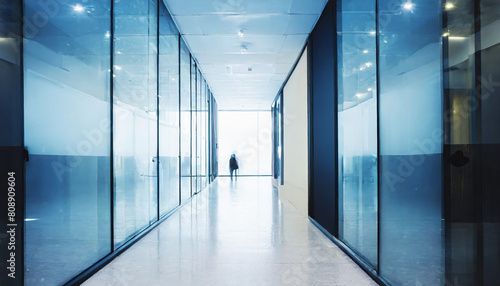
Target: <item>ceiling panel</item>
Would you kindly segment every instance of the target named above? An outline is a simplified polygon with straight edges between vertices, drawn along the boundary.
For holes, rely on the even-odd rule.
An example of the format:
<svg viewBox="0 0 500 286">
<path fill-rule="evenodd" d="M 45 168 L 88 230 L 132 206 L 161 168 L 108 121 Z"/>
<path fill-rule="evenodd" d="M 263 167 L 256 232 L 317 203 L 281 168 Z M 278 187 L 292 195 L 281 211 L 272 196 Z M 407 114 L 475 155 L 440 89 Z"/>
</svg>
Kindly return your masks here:
<svg viewBox="0 0 500 286">
<path fill-rule="evenodd" d="M 225 13 L 290 13 L 293 5 L 293 0 L 216 0 L 164 0 L 173 16 L 180 15 L 193 15 L 202 14 Z M 317 0 L 307 0 L 313 2 Z"/>
<path fill-rule="evenodd" d="M 298 57 L 310 33 L 326 4 L 327 0 L 164 0 L 193 55 L 197 60 L 203 73 L 215 96 L 221 109 L 268 109 Z"/>
</svg>

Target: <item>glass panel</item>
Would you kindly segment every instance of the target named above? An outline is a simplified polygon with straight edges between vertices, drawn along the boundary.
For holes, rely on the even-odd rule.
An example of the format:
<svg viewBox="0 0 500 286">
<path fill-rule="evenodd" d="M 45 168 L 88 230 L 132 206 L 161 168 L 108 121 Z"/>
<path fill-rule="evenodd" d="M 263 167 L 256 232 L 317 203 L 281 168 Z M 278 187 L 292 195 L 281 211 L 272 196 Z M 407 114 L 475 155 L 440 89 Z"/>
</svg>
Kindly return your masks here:
<svg viewBox="0 0 500 286">
<path fill-rule="evenodd" d="M 0 86 L 2 86 L 2 96 L 0 96 L 0 135 L 0 147 L 11 146 L 23 146 L 22 122 L 19 118 L 22 105 L 22 84 L 21 47 L 22 21 L 23 14 L 21 1 L 7 0 L 0 0 L 0 6 L 2 10 L 0 14 L 0 37 L 2 44 L 0 46 Z M 0 252 L 2 254 L 8 249 L 4 248 Z"/>
<path fill-rule="evenodd" d="M 282 100 L 283 94 L 281 93 L 278 97 L 277 102 L 276 100 L 277 118 L 276 116 L 277 120 L 276 122 L 277 126 L 276 134 L 277 132 L 277 144 L 276 148 L 277 160 L 277 172 L 278 182 L 281 186 L 282 185 L 284 181 L 283 172 L 283 147 L 282 149 L 283 141 L 283 109 Z"/>
<path fill-rule="evenodd" d="M 166 213 L 179 205 L 180 201 L 179 194 L 179 35 L 171 17 L 162 3 L 160 11 L 160 56 L 159 60 L 160 76 L 160 98 L 159 102 L 160 134 L 159 146 L 160 156 L 160 214 L 162 215 Z"/>
<path fill-rule="evenodd" d="M 190 53 L 184 41 L 181 41 L 181 171 L 181 196 L 183 201 L 191 197 L 191 119 L 191 88 L 190 84 L 191 80 L 190 69 Z"/>
<path fill-rule="evenodd" d="M 477 263 L 485 268 L 478 270 L 484 274 L 482 280 L 485 285 L 500 285 L 500 276 L 498 272 L 500 268 L 500 193 L 498 188 L 500 181 L 498 162 L 500 161 L 500 133 L 498 128 L 500 124 L 500 71 L 498 63 L 500 62 L 500 2 L 495 0 L 481 0 L 481 19 L 480 46 L 481 68 L 481 76 L 476 86 L 481 86 L 480 120 L 481 124 L 480 130 L 482 147 L 480 160 L 482 168 L 475 174 L 482 183 L 481 198 L 482 204 L 480 208 L 481 212 L 482 232 L 479 234 L 483 241 L 478 241 L 480 248 L 478 257 L 483 259 Z"/>
<path fill-rule="evenodd" d="M 191 193 L 193 194 L 197 193 L 198 188 L 197 179 L 196 181 L 197 175 L 197 138 L 198 140 L 197 131 L 197 115 L 196 108 L 197 110 L 198 87 L 198 75 L 196 65 L 194 60 L 192 57 L 191 62 L 191 115 L 191 126 L 192 124 L 191 137 L 192 141 L 191 146 L 192 150 L 191 155 L 191 182 L 192 186 Z"/>
<path fill-rule="evenodd" d="M 380 92 L 379 97 L 380 177 L 380 274 L 394 285 L 441 285 L 444 280 L 444 238 L 442 190 L 442 148 L 443 144 L 442 47 L 441 42 L 442 32 L 441 1 L 429 0 L 411 1 L 395 5 L 393 0 L 379 0 L 379 78 Z"/>
<path fill-rule="evenodd" d="M 157 1 L 152 1 L 130 0 L 132 1 L 116 1 L 114 8 L 114 24 L 115 28 L 114 43 L 114 130 L 114 168 L 115 184 L 114 221 L 115 246 L 118 246 L 157 219 L 157 77 Z"/>
<path fill-rule="evenodd" d="M 338 77 L 338 133 L 339 187 L 339 237 L 355 251 L 367 260 L 372 266 L 377 267 L 377 193 L 378 189 L 377 170 L 377 121 L 376 44 L 375 1 L 358 0 L 354 1 L 342 0 L 340 4 L 341 11 L 338 15 L 338 60 L 339 66 Z"/>
<path fill-rule="evenodd" d="M 272 174 L 272 125 L 271 112 L 268 111 L 258 112 L 259 127 L 258 138 L 259 153 L 258 151 L 258 165 L 259 175 L 267 175 L 267 176 Z"/>
<path fill-rule="evenodd" d="M 445 10 L 447 22 L 444 33 L 445 53 L 445 65 L 444 69 L 445 87 L 445 126 L 446 130 L 444 150 L 445 155 L 444 176 L 445 197 L 449 206 L 446 215 L 446 231 L 447 235 L 446 258 L 446 280 L 459 285 L 475 285 L 476 275 L 475 271 L 477 251 L 477 240 L 478 226 L 474 223 L 476 211 L 473 204 L 476 191 L 476 180 L 475 175 L 478 171 L 475 160 L 465 165 L 459 162 L 467 158 L 477 158 L 478 145 L 474 144 L 476 140 L 473 125 L 478 114 L 473 107 L 475 103 L 475 54 L 474 45 L 475 41 L 474 22 L 474 0 L 461 0 L 449 2 Z"/>
<path fill-rule="evenodd" d="M 61 285 L 111 252 L 110 164 L 110 1 L 90 0 L 76 6 L 72 1 L 55 1 L 49 9 L 54 12 L 51 17 L 44 18 L 49 23 L 37 27 L 37 33 L 25 30 L 27 38 L 24 42 L 24 85 L 25 143 L 30 153 L 30 160 L 26 164 L 25 285 Z M 47 9 L 44 1 L 25 1 L 25 19 L 33 19 L 40 16 L 39 12 Z"/>
<path fill-rule="evenodd" d="M 202 106 L 204 90 L 204 85 L 203 87 L 204 80 L 202 74 L 198 69 L 197 74 L 197 95 L 196 99 L 197 103 L 196 108 L 196 118 L 197 124 L 196 126 L 197 130 L 196 134 L 197 140 L 197 145 L 196 168 L 197 171 L 196 174 L 197 187 L 196 192 L 200 192 L 203 188 L 201 179 L 202 169 L 201 158 L 203 150 L 202 148 L 203 144 L 202 131 L 203 129 L 201 112 L 203 107 Z"/>
<path fill-rule="evenodd" d="M 200 114 L 200 121 L 201 131 L 200 135 L 201 140 L 200 149 L 200 163 L 201 169 L 200 174 L 201 184 L 201 188 L 200 190 L 206 187 L 207 179 L 206 180 L 207 172 L 207 142 L 207 122 L 206 118 L 207 112 L 206 113 L 207 103 L 207 87 L 206 82 L 207 81 L 203 80 L 202 85 L 201 103 Z"/>
</svg>

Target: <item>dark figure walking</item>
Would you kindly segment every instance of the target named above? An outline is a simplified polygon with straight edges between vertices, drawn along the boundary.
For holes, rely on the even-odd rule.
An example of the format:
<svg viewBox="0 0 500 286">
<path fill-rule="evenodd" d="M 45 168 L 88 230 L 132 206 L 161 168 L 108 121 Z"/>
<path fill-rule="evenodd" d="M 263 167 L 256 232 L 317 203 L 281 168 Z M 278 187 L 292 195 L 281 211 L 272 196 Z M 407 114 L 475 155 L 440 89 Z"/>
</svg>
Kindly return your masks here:
<svg viewBox="0 0 500 286">
<path fill-rule="evenodd" d="M 229 164 L 231 180 L 233 179 L 233 172 L 234 170 L 236 180 L 237 178 L 237 171 L 239 168 L 235 155 L 236 154 L 232 154 L 230 160 L 229 159 Z"/>
</svg>

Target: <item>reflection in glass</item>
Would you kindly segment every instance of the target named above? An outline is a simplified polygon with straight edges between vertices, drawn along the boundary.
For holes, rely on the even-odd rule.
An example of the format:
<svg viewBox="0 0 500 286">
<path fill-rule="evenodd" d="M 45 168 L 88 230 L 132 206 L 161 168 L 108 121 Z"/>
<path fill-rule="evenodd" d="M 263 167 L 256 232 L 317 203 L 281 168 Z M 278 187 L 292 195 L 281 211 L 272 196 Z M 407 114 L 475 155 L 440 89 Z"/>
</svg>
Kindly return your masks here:
<svg viewBox="0 0 500 286">
<path fill-rule="evenodd" d="M 181 55 L 180 53 L 181 61 L 181 74 L 180 78 L 181 82 L 181 131 L 181 170 L 180 168 L 181 176 L 181 200 L 184 201 L 191 197 L 191 118 L 191 86 L 190 63 L 191 59 L 189 50 L 183 40 L 181 40 Z"/>
<path fill-rule="evenodd" d="M 481 155 L 482 167 L 476 174 L 482 174 L 482 188 L 482 228 L 482 241 L 477 242 L 483 247 L 478 250 L 479 257 L 483 256 L 483 261 L 479 261 L 478 265 L 484 265 L 484 269 L 479 269 L 484 275 L 482 279 L 485 285 L 500 285 L 500 276 L 498 271 L 500 267 L 500 193 L 498 188 L 500 181 L 498 162 L 500 162 L 500 133 L 498 128 L 500 124 L 500 71 L 498 63 L 500 62 L 500 20 L 500 2 L 495 0 L 481 0 L 481 48 L 481 71 L 481 80 L 476 84 L 481 86 L 480 120 L 481 124 L 481 140 L 482 146 Z"/>
<path fill-rule="evenodd" d="M 197 70 L 197 66 L 193 58 L 191 58 L 191 129 L 191 137 L 192 141 L 191 146 L 191 182 L 192 186 L 191 193 L 194 194 L 198 192 L 197 172 L 197 158 L 198 154 L 197 147 L 198 138 L 197 133 L 198 123 L 197 118 L 198 96 L 198 92 L 199 88 L 197 83 L 199 78 Z"/>
<path fill-rule="evenodd" d="M 139 231 L 157 219 L 157 64 L 157 1 L 148 1 L 132 0 L 115 2 L 114 9 L 114 102 L 113 113 L 114 119 L 114 171 L 115 181 L 114 224 L 115 246 L 119 246 Z"/>
<path fill-rule="evenodd" d="M 110 1 L 88 0 L 79 12 L 61 5 L 58 13 L 53 17 L 47 18 L 49 24 L 38 27 L 38 32 L 24 41 L 24 85 L 25 143 L 30 153 L 30 160 L 26 164 L 26 216 L 25 235 L 25 285 L 41 286 L 46 285 L 61 285 L 111 252 L 110 167 L 110 37 Z M 25 1 L 25 19 L 33 19 L 39 10 L 44 12 L 43 1 Z"/>
<path fill-rule="evenodd" d="M 283 180 L 282 175 L 281 177 L 282 171 L 282 147 L 281 149 L 283 132 L 282 127 L 282 107 L 281 103 L 282 93 L 280 93 L 277 97 L 273 103 L 271 108 L 272 126 L 272 153 L 272 174 L 274 179 L 276 179 L 278 184 L 282 184 Z"/>
<path fill-rule="evenodd" d="M 444 244 L 442 186 L 443 111 L 442 80 L 442 47 L 441 43 L 442 31 L 441 1 L 429 0 L 413 1 L 412 9 L 406 9 L 402 6 L 395 6 L 393 0 L 378 0 L 379 40 L 379 137 L 380 155 L 379 159 L 380 233 L 380 275 L 387 279 L 392 285 L 442 285 L 444 280 Z"/>
<path fill-rule="evenodd" d="M 338 122 L 339 198 L 339 238 L 361 255 L 373 266 L 377 267 L 377 127 L 376 38 L 373 32 L 376 28 L 375 23 L 375 1 L 358 0 L 354 1 L 343 0 L 338 2 L 342 12 L 338 14 L 338 61 L 339 65 L 338 80 Z"/>
<path fill-rule="evenodd" d="M 446 232 L 447 236 L 446 257 L 446 280 L 461 285 L 475 285 L 476 276 L 475 272 L 477 243 L 476 236 L 478 232 L 477 226 L 474 222 L 475 208 L 472 204 L 476 192 L 475 187 L 475 176 L 477 169 L 475 160 L 460 167 L 449 164 L 451 158 L 457 158 L 456 163 L 460 160 L 457 154 L 463 154 L 463 158 L 473 158 L 477 156 L 476 138 L 474 132 L 473 123 L 477 115 L 473 107 L 475 103 L 475 79 L 474 22 L 474 0 L 464 0 L 454 2 L 453 7 L 445 10 L 447 22 L 444 30 L 445 58 L 444 76 L 446 85 L 445 90 L 445 139 L 444 152 L 445 156 L 444 175 L 445 198 L 449 201 L 450 208 L 446 210 Z"/>
<path fill-rule="evenodd" d="M 159 58 L 159 72 L 160 76 L 159 81 L 160 88 L 159 109 L 159 129 L 160 175 L 160 215 L 164 215 L 179 205 L 180 201 L 179 194 L 179 101 L 179 35 L 174 23 L 165 7 L 161 4 L 159 23 L 159 28 L 160 44 L 159 49 L 160 53 Z"/>
</svg>

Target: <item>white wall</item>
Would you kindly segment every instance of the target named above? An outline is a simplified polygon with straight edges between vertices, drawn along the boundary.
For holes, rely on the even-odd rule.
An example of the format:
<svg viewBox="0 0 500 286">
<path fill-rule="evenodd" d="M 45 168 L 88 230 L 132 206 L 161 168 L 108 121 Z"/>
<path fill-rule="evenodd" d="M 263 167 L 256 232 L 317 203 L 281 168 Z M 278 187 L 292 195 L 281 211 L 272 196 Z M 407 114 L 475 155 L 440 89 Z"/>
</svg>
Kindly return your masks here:
<svg viewBox="0 0 500 286">
<path fill-rule="evenodd" d="M 304 216 L 308 216 L 308 143 L 307 120 L 307 48 L 301 57 L 295 69 L 284 88 L 283 94 L 284 114 L 284 185 L 279 186 L 279 190 L 280 198 L 290 202 Z"/>
</svg>

